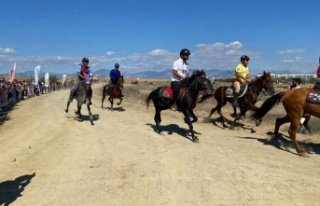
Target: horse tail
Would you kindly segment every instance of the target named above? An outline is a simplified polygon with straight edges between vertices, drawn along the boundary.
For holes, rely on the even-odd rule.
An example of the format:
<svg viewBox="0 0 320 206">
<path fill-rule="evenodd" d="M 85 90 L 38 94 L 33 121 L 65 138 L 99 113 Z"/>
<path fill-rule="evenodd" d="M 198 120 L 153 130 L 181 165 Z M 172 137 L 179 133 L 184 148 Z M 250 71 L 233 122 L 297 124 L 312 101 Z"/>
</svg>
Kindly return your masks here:
<svg viewBox="0 0 320 206">
<path fill-rule="evenodd" d="M 280 92 L 272 96 L 265 100 L 265 101 L 258 110 L 257 110 L 251 115 L 252 119 L 252 120 L 256 120 L 260 119 L 272 109 L 275 105 L 279 104 L 279 103 L 286 92 Z"/>
<path fill-rule="evenodd" d="M 150 101 L 153 97 L 155 93 L 156 90 L 155 90 L 151 92 L 146 99 L 146 103 L 147 109 L 148 109 Z"/>
</svg>

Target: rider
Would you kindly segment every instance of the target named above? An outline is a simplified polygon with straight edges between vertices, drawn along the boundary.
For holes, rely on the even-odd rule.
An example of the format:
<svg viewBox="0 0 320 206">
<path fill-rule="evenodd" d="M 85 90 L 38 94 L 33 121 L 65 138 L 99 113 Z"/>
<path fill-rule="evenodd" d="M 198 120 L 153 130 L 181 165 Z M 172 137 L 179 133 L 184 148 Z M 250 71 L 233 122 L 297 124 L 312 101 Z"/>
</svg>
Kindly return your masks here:
<svg viewBox="0 0 320 206">
<path fill-rule="evenodd" d="M 237 101 L 239 96 L 240 90 L 242 85 L 246 83 L 249 83 L 251 80 L 249 73 L 249 69 L 248 66 L 250 58 L 248 56 L 244 55 L 240 58 L 241 63 L 237 65 L 236 69 L 235 70 L 235 74 L 233 77 L 233 86 L 235 90 L 233 97 L 232 105 L 235 106 L 237 105 Z"/>
<path fill-rule="evenodd" d="M 293 77 L 292 82 L 288 87 L 288 90 L 297 89 L 301 88 L 301 84 L 300 86 L 301 82 L 301 79 L 299 78 L 294 78 Z"/>
<path fill-rule="evenodd" d="M 175 61 L 174 60 L 173 66 L 171 82 L 171 86 L 173 90 L 173 103 L 171 107 L 171 110 L 177 111 L 178 110 L 176 102 L 178 98 L 181 86 L 187 86 L 186 82 L 184 81 L 189 77 L 188 70 L 189 65 L 187 61 L 188 60 L 190 55 L 191 55 L 190 51 L 187 49 L 185 48 L 180 51 L 180 58 Z"/>
<path fill-rule="evenodd" d="M 82 60 L 82 64 L 80 64 L 77 68 L 77 80 L 75 84 L 71 90 L 69 98 L 69 102 L 72 102 L 73 98 L 76 96 L 77 92 L 79 89 L 80 83 L 85 80 L 87 75 L 90 75 L 90 70 L 88 65 L 89 63 L 89 59 L 85 57 Z M 90 99 L 90 103 L 91 105 L 91 101 Z"/>
<path fill-rule="evenodd" d="M 319 58 L 319 65 L 317 71 L 317 78 L 320 79 L 320 56 Z"/>
<path fill-rule="evenodd" d="M 121 75 L 121 72 L 119 70 L 120 66 L 117 62 L 116 64 L 115 62 L 114 69 L 111 70 L 109 74 L 110 79 L 109 82 L 110 89 L 116 84 L 118 80 Z M 121 96 L 123 96 L 122 93 Z"/>
<path fill-rule="evenodd" d="M 317 80 L 314 86 L 315 89 L 319 90 L 320 88 L 320 56 L 319 58 L 319 64 L 316 74 L 318 79 Z"/>
</svg>

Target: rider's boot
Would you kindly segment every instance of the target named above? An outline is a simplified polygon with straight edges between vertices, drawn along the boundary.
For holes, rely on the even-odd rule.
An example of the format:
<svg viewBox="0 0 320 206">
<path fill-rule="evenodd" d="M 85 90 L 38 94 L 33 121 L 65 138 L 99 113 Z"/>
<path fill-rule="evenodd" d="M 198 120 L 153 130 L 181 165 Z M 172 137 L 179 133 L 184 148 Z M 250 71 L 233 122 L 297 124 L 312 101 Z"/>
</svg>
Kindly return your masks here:
<svg viewBox="0 0 320 206">
<path fill-rule="evenodd" d="M 237 105 L 237 99 L 238 101 L 239 93 L 238 92 L 234 92 L 232 103 L 232 106 L 236 107 Z"/>
</svg>

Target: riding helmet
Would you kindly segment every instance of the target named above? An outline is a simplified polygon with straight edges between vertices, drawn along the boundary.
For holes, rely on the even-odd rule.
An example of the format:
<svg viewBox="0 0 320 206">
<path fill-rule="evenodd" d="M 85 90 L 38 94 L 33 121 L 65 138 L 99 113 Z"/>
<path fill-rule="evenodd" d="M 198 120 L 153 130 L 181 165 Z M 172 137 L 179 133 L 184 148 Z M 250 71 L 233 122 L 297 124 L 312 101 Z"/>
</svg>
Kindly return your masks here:
<svg viewBox="0 0 320 206">
<path fill-rule="evenodd" d="M 119 68 L 121 66 L 117 63 L 113 66 L 115 66 L 115 68 Z"/>
<path fill-rule="evenodd" d="M 89 63 L 89 59 L 85 57 L 82 59 L 82 62 L 86 62 Z"/>
<path fill-rule="evenodd" d="M 191 55 L 190 51 L 187 49 L 185 48 L 180 51 L 180 56 L 183 55 Z"/>
<path fill-rule="evenodd" d="M 248 60 L 249 62 L 250 58 L 248 56 L 244 55 L 242 56 L 241 56 L 240 60 L 243 61 L 244 60 Z"/>
</svg>

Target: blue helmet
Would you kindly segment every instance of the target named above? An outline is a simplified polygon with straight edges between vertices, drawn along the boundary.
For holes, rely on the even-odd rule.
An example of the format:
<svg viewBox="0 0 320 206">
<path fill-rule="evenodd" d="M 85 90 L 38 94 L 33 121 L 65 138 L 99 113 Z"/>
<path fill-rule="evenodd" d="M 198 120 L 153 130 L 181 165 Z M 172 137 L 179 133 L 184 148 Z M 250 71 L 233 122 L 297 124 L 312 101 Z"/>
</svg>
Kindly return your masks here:
<svg viewBox="0 0 320 206">
<path fill-rule="evenodd" d="M 114 66 L 115 68 L 119 68 L 120 66 L 117 62 Z"/>
</svg>

